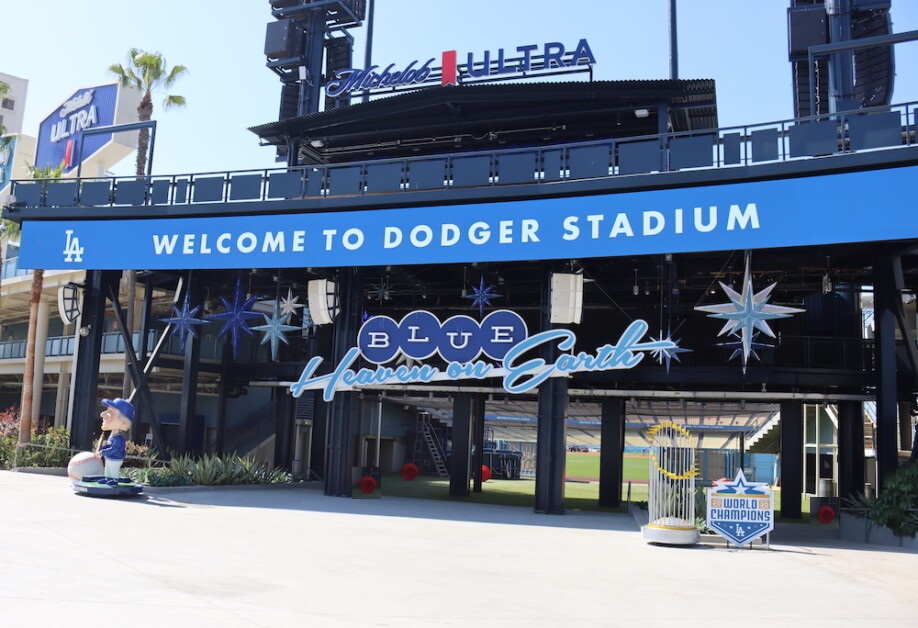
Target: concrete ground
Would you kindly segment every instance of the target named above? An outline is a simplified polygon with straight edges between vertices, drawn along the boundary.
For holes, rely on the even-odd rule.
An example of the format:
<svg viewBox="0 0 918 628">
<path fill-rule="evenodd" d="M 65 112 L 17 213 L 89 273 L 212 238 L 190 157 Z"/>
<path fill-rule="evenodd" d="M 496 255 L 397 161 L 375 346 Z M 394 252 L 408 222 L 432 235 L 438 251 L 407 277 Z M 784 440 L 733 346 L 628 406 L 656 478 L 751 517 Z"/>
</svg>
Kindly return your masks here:
<svg viewBox="0 0 918 628">
<path fill-rule="evenodd" d="M 647 545 L 630 515 L 584 512 L 542 516 L 524 508 L 386 497 L 379 499 L 332 498 L 310 488 L 248 487 L 156 492 L 121 500 L 73 495 L 66 478 L 0 470 L 0 625 L 7 627 L 85 625 L 188 627 L 192 626 L 696 626 L 918 626 L 917 555 L 906 550 L 839 542 L 832 531 L 803 524 L 779 524 L 768 549 L 729 549 L 722 545 L 682 548 Z"/>
</svg>

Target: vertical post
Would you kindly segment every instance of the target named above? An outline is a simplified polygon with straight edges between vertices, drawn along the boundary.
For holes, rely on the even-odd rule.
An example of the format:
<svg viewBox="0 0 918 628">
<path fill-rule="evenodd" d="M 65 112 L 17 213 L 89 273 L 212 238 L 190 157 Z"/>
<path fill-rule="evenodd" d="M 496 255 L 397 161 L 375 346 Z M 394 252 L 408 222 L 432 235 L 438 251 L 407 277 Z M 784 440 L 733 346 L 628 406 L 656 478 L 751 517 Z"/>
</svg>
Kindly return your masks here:
<svg viewBox="0 0 918 628">
<path fill-rule="evenodd" d="M 621 503 L 621 499 L 623 479 L 623 459 L 625 432 L 625 400 L 621 398 L 604 398 L 601 405 L 601 442 L 599 478 L 599 505 L 607 507 L 618 507 Z"/>
<path fill-rule="evenodd" d="M 855 108 L 854 101 L 854 71 L 853 50 L 847 49 L 830 52 L 829 63 L 829 75 L 830 93 L 829 101 L 831 113 Z M 839 43 L 851 41 L 852 17 L 852 0 L 826 0 L 826 10 L 828 14 L 829 36 L 831 43 Z"/>
<path fill-rule="evenodd" d="M 75 366 L 72 389 L 71 447 L 88 451 L 91 447 L 92 436 L 98 422 L 97 396 L 98 378 L 105 309 L 105 296 L 107 287 L 113 283 L 115 287 L 120 278 L 120 271 L 88 271 L 84 291 L 80 325 L 89 329 L 87 335 L 79 338 L 74 362 Z"/>
<path fill-rule="evenodd" d="M 367 6 L 368 16 L 366 22 L 366 36 L 364 68 L 370 68 L 372 63 L 373 29 L 374 31 L 374 16 L 375 0 L 367 0 Z M 362 102 L 369 102 L 369 92 L 367 89 L 362 96 Z"/>
<path fill-rule="evenodd" d="M 565 440 L 567 393 L 567 380 L 562 378 L 548 378 L 539 388 L 535 501 L 535 512 L 549 514 L 563 514 L 564 510 L 563 504 L 566 455 Z M 552 268 L 550 263 L 543 267 L 543 282 L 541 312 L 541 329 L 548 330 L 554 327 L 551 322 L 551 282 Z M 543 347 L 541 357 L 549 363 L 555 362 L 560 353 L 554 343 Z"/>
<path fill-rule="evenodd" d="M 475 393 L 472 398 L 471 410 L 474 451 L 472 458 L 473 480 L 473 491 L 479 493 L 482 491 L 482 480 L 481 471 L 483 464 L 483 453 L 485 436 L 485 399 L 484 395 L 480 393 Z"/>
<path fill-rule="evenodd" d="M 801 403 L 794 401 L 780 401 L 781 425 L 780 447 L 781 455 L 781 503 L 780 507 L 782 518 L 800 519 L 802 515 L 803 475 L 803 407 Z"/>
<path fill-rule="evenodd" d="M 669 5 L 669 24 L 670 46 L 670 80 L 678 80 L 678 55 L 677 32 L 677 15 L 676 0 L 670 0 Z"/>
<path fill-rule="evenodd" d="M 838 406 L 838 495 L 842 500 L 864 493 L 865 483 L 864 426 L 863 403 L 855 401 L 840 401 Z"/>
<path fill-rule="evenodd" d="M 473 393 L 464 392 L 456 395 L 453 401 L 453 417 L 451 453 L 449 463 L 449 495 L 462 497 L 470 495 L 469 487 L 471 472 L 470 462 L 472 437 L 472 415 Z"/>
<path fill-rule="evenodd" d="M 357 395 L 354 391 L 338 392 L 328 406 L 328 429 L 326 445 L 325 474 L 325 495 L 350 497 L 351 493 L 351 469 L 353 457 L 354 422 L 350 419 L 359 411 Z M 340 308 L 335 324 L 333 344 L 333 363 L 338 364 L 356 341 L 362 301 L 363 271 L 359 268 L 342 268 L 339 273 L 337 286 Z"/>
<path fill-rule="evenodd" d="M 897 432 L 898 373 L 895 335 L 896 327 L 895 300 L 900 298 L 894 282 L 893 259 L 884 255 L 874 266 L 874 285 L 877 367 L 876 405 L 877 439 L 875 446 L 877 458 L 877 477 L 878 491 L 882 490 L 884 478 L 898 467 L 898 453 L 896 440 Z"/>
<path fill-rule="evenodd" d="M 178 449 L 180 454 L 195 453 L 200 453 L 203 448 L 203 425 L 197 424 L 196 403 L 200 359 L 201 339 L 190 333 L 186 338 L 185 349 L 183 359 L 183 377 L 179 413 L 179 438 Z M 186 292 L 190 297 L 190 302 L 197 303 L 201 301 L 203 296 L 202 282 L 198 280 L 193 271 L 189 271 L 187 275 L 187 283 Z"/>
</svg>

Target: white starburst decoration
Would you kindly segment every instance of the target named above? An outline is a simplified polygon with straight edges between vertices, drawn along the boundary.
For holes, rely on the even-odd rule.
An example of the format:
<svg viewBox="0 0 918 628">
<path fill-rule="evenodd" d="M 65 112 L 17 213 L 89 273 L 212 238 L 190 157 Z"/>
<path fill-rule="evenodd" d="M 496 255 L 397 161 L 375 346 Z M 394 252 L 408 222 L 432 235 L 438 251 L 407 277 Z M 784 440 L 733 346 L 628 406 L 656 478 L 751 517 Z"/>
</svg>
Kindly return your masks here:
<svg viewBox="0 0 918 628">
<path fill-rule="evenodd" d="M 726 320 L 725 325 L 717 335 L 736 334 L 740 337 L 742 348 L 742 364 L 744 373 L 751 353 L 756 329 L 773 338 L 777 337 L 766 321 L 774 319 L 787 318 L 794 314 L 804 312 L 805 309 L 767 304 L 771 294 L 778 283 L 774 283 L 757 293 L 754 290 L 751 278 L 749 258 L 747 254 L 742 293 L 738 293 L 729 286 L 720 281 L 720 285 L 731 302 L 710 306 L 696 306 L 695 310 L 709 312 L 708 317 Z"/>
<path fill-rule="evenodd" d="M 669 373 L 672 360 L 682 363 L 677 354 L 681 353 L 690 352 L 691 350 L 678 347 L 680 339 L 673 340 L 671 331 L 668 330 L 665 338 L 661 329 L 660 338 L 651 337 L 652 342 L 660 346 L 650 349 L 651 356 L 661 365 L 665 364 L 667 373 Z"/>
<path fill-rule="evenodd" d="M 292 316 L 296 314 L 296 310 L 305 307 L 305 304 L 299 304 L 299 296 L 295 297 L 292 294 L 292 288 L 288 288 L 288 294 L 286 298 L 282 298 L 280 302 L 280 314 L 283 316 Z"/>
</svg>

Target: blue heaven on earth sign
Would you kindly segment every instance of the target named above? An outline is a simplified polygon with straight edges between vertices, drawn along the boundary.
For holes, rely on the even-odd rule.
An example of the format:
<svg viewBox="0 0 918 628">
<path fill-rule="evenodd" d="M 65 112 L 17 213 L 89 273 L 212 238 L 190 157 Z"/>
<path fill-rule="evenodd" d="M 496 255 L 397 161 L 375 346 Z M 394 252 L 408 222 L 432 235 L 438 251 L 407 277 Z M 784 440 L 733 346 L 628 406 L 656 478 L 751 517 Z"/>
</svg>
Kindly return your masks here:
<svg viewBox="0 0 918 628">
<path fill-rule="evenodd" d="M 420 310 L 411 312 L 398 321 L 386 316 L 375 316 L 366 320 L 358 332 L 357 345 L 349 350 L 331 373 L 316 375 L 324 358 L 316 355 L 307 363 L 298 381 L 289 384 L 292 395 L 298 398 L 305 390 L 322 389 L 324 401 L 331 401 L 337 391 L 389 384 L 428 383 L 438 381 L 476 380 L 500 377 L 507 393 L 518 394 L 532 390 L 550 377 L 563 377 L 575 372 L 602 371 L 633 368 L 648 354 L 655 358 L 670 356 L 678 350 L 677 343 L 669 338 L 643 340 L 649 325 L 643 320 L 634 320 L 624 331 L 616 343 L 597 347 L 593 352 L 563 353 L 552 363 L 538 357 L 540 347 L 554 343 L 561 352 L 572 351 L 576 341 L 575 333 L 567 329 L 552 329 L 529 336 L 525 322 L 517 313 L 507 310 L 494 310 L 480 322 L 468 316 L 458 314 L 442 322 L 429 311 Z M 376 366 L 353 369 L 360 357 Z M 439 355 L 437 366 L 420 362 Z"/>
<path fill-rule="evenodd" d="M 773 493 L 765 483 L 747 481 L 742 470 L 739 470 L 734 480 L 717 480 L 709 490 L 707 504 L 707 526 L 740 548 L 774 529 L 774 502 Z"/>
</svg>

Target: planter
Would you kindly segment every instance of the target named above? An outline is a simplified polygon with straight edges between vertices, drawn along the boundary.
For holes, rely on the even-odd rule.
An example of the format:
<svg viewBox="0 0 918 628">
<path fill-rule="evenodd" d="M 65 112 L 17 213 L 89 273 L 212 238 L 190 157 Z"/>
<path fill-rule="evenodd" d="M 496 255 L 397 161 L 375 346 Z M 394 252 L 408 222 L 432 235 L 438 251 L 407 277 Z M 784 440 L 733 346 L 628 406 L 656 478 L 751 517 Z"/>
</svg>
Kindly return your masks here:
<svg viewBox="0 0 918 628">
<path fill-rule="evenodd" d="M 913 537 L 897 537 L 888 527 L 875 525 L 868 518 L 861 518 L 849 513 L 842 511 L 839 514 L 839 526 L 838 539 L 846 541 L 872 544 L 893 547 L 899 547 L 912 550 L 918 550 L 918 541 Z"/>
</svg>

